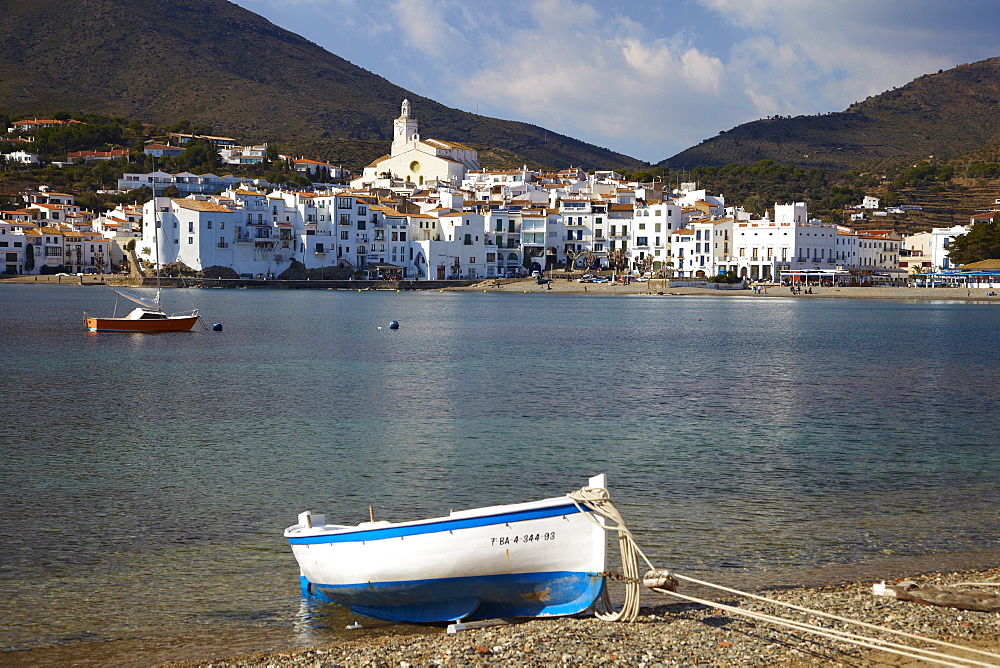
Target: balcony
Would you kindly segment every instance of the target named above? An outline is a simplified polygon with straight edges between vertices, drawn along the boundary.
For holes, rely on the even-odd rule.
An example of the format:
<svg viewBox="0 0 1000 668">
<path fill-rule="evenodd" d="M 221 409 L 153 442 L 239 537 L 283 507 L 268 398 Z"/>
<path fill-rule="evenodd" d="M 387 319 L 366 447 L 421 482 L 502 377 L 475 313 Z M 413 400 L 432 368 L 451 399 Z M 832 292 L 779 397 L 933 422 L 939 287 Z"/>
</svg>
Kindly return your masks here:
<svg viewBox="0 0 1000 668">
<path fill-rule="evenodd" d="M 225 242 L 218 242 L 217 247 L 217 248 L 222 249 L 228 248 L 229 247 L 229 243 Z"/>
</svg>

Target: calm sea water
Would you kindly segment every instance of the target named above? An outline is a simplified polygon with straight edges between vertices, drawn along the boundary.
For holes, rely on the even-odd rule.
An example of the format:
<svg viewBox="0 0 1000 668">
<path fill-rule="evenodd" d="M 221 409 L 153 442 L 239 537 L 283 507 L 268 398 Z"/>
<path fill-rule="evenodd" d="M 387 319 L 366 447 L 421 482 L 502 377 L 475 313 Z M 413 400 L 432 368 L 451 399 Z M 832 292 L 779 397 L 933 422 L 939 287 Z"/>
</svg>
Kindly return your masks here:
<svg viewBox="0 0 1000 668">
<path fill-rule="evenodd" d="M 411 519 L 459 508 L 553 496 L 581 487 L 594 473 L 605 472 L 620 509 L 656 565 L 726 582 L 781 585 L 803 577 L 834 579 L 915 559 L 942 568 L 980 561 L 999 564 L 1000 380 L 996 343 L 1000 311 L 995 304 L 739 298 L 602 297 L 594 295 L 223 290 L 168 291 L 178 310 L 196 306 L 225 331 L 143 335 L 84 332 L 81 312 L 107 313 L 115 297 L 105 287 L 0 285 L 0 444 L 0 645 L 3 662 L 142 663 L 299 646 L 334 639 L 354 617 L 339 607 L 305 607 L 298 596 L 297 568 L 280 532 L 308 508 L 344 524 L 366 520 L 371 503 L 378 519 Z M 362 620 L 376 634 L 414 630 Z"/>
</svg>

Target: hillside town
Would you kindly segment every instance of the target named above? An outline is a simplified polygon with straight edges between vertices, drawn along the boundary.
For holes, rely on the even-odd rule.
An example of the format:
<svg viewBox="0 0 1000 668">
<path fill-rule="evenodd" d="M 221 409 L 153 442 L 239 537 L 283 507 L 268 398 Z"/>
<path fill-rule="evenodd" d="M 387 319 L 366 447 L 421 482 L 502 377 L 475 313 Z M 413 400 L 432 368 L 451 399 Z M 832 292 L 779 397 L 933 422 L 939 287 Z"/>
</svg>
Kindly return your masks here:
<svg viewBox="0 0 1000 668">
<path fill-rule="evenodd" d="M 871 284 L 898 285 L 941 280 L 955 270 L 948 257 L 949 244 L 979 220 L 991 220 L 995 212 L 976 213 L 966 225 L 934 229 L 904 237 L 891 229 L 863 231 L 811 218 L 804 202 L 777 203 L 761 218 L 689 182 L 670 189 L 662 183 L 628 182 L 617 172 L 569 168 L 553 173 L 527 169 L 496 171 L 481 168 L 476 151 L 458 143 L 422 138 L 407 100 L 393 126 L 391 152 L 371 163 L 355 178 L 331 164 L 286 156 L 300 173 L 315 175 L 322 170 L 343 184 L 315 183 L 311 189 L 286 189 L 259 179 L 163 171 L 124 174 L 117 185 L 122 193 L 147 186 L 155 196 L 145 204 L 122 205 L 99 216 L 76 205 L 74 194 L 55 192 L 44 186 L 22 194 L 23 208 L 0 211 L 1 273 L 22 275 L 64 273 L 141 275 L 158 266 L 220 278 L 290 278 L 320 271 L 319 276 L 408 280 L 486 279 L 520 277 L 557 269 L 604 270 L 639 277 L 769 283 L 810 281 L 844 285 Z M 229 138 L 206 137 L 217 146 L 225 164 L 249 164 L 263 159 L 268 146 L 238 146 Z M 845 216 L 845 220 L 875 219 L 882 212 L 878 198 L 869 195 Z M 174 135 L 177 144 L 146 144 L 146 154 L 158 157 L 174 156 L 190 135 Z M 114 160 L 113 152 L 90 151 L 74 160 Z M 18 121 L 21 131 L 49 121 Z M 993 274 L 981 274 L 982 286 L 993 287 Z M 32 160 L 15 152 L 8 160 Z"/>
</svg>

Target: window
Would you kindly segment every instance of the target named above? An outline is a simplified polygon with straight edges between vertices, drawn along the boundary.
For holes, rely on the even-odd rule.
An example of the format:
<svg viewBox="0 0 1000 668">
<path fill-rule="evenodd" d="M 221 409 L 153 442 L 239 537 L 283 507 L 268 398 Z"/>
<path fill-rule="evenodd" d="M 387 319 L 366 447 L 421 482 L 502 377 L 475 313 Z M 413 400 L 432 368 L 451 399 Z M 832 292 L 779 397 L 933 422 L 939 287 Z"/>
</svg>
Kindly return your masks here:
<svg viewBox="0 0 1000 668">
<path fill-rule="evenodd" d="M 321 254 L 324 253 L 324 244 L 322 243 L 316 243 L 315 246 L 315 253 Z"/>
<path fill-rule="evenodd" d="M 470 234 L 465 234 L 464 237 L 464 245 L 472 245 L 472 235 Z"/>
<path fill-rule="evenodd" d="M 637 237 L 637 238 L 636 242 L 638 246 L 647 246 L 648 244 L 648 237 Z"/>
<path fill-rule="evenodd" d="M 189 221 L 188 230 L 189 233 L 193 233 L 194 231 L 194 225 L 193 221 Z"/>
<path fill-rule="evenodd" d="M 213 225 L 212 221 L 210 220 L 208 221 L 207 222 L 207 229 L 212 229 Z"/>
<path fill-rule="evenodd" d="M 474 257 L 470 257 L 469 259 L 469 263 L 472 264 L 476 263 L 476 258 Z"/>
<path fill-rule="evenodd" d="M 345 230 L 341 231 L 340 235 L 342 235 L 339 237 L 343 240 L 347 240 L 349 237 L 349 232 Z"/>
<path fill-rule="evenodd" d="M 188 244 L 193 244 L 193 237 L 188 237 Z"/>
</svg>

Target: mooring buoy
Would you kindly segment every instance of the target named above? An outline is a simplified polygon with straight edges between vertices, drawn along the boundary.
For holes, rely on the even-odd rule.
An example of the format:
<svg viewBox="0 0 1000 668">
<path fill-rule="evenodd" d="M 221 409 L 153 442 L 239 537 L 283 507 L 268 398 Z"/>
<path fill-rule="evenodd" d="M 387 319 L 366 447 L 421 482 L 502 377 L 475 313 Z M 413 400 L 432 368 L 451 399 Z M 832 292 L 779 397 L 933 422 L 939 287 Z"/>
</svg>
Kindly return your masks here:
<svg viewBox="0 0 1000 668">
<path fill-rule="evenodd" d="M 224 326 L 220 323 L 216 323 L 212 325 L 212 331 L 222 331 Z"/>
<path fill-rule="evenodd" d="M 398 321 L 394 320 L 389 323 L 389 329 L 398 329 L 399 325 Z"/>
</svg>

